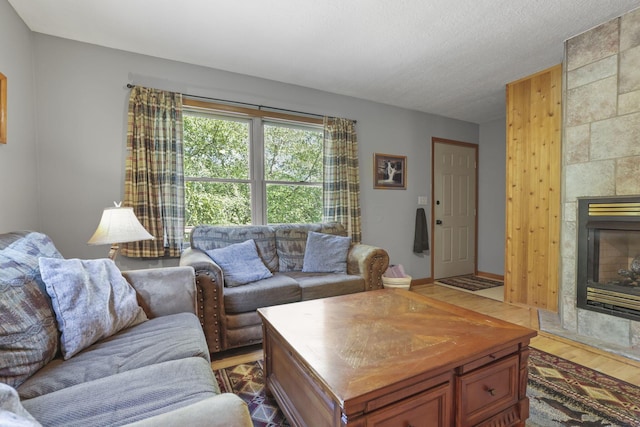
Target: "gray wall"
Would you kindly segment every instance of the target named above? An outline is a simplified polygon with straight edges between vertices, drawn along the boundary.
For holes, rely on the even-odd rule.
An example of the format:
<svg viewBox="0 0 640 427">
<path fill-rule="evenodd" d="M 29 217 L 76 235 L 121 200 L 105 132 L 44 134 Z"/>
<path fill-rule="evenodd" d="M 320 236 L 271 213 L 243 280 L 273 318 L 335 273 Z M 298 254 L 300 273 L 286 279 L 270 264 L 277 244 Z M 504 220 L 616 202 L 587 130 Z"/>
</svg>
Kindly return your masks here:
<svg viewBox="0 0 640 427">
<path fill-rule="evenodd" d="M 131 83 L 187 93 L 356 119 L 361 163 L 361 198 L 363 221 L 363 242 L 384 247 L 390 253 L 391 263 L 402 263 L 409 274 L 417 278 L 431 277 L 429 257 L 412 254 L 415 216 L 418 195 L 430 195 L 431 136 L 477 143 L 479 136 L 478 125 L 286 84 L 76 42 L 34 33 L 35 76 L 36 80 L 39 154 L 43 157 L 40 205 L 42 229 L 52 237 L 63 254 L 68 257 L 102 257 L 109 248 L 87 246 L 86 242 L 94 230 L 104 207 L 123 198 L 123 190 L 127 102 L 129 92 L 124 85 Z M 408 156 L 408 173 L 407 190 L 373 190 L 373 152 Z M 121 256 L 119 263 L 124 268 L 133 268 L 156 263 L 140 265 Z"/>
<path fill-rule="evenodd" d="M 478 240 L 479 244 L 478 263 L 478 271 L 503 276 L 504 272 L 505 244 L 506 172 L 506 120 L 505 118 L 480 125 L 479 139 L 478 202 Z"/>
<path fill-rule="evenodd" d="M 0 232 L 24 229 L 38 229 L 38 167 L 36 148 L 35 114 L 32 53 L 32 34 L 6 0 L 0 0 L 0 70 L 7 78 L 7 121 L 8 144 L 0 144 Z"/>
<path fill-rule="evenodd" d="M 408 273 L 417 278 L 431 277 L 429 253 L 419 256 L 412 253 L 415 217 L 418 195 L 427 195 L 429 200 L 426 211 L 431 211 L 431 137 L 438 137 L 474 143 L 479 143 L 480 126 L 475 124 L 277 82 L 115 50 L 29 32 L 5 0 L 0 0 L 0 70 L 9 76 L 9 145 L 0 148 L 0 177 L 5 184 L 0 191 L 0 232 L 23 228 L 37 229 L 50 235 L 64 256 L 86 258 L 105 257 L 108 247 L 93 247 L 86 244 L 98 223 L 102 209 L 123 198 L 126 121 L 126 114 L 129 90 L 124 85 L 131 83 L 193 94 L 356 119 L 361 163 L 361 196 L 364 243 L 382 246 L 389 252 L 392 263 L 404 265 Z M 407 190 L 373 190 L 373 156 L 375 152 L 408 156 Z M 136 262 L 120 256 L 117 263 L 123 268 L 139 268 L 148 266 L 175 265 L 176 261 Z"/>
</svg>

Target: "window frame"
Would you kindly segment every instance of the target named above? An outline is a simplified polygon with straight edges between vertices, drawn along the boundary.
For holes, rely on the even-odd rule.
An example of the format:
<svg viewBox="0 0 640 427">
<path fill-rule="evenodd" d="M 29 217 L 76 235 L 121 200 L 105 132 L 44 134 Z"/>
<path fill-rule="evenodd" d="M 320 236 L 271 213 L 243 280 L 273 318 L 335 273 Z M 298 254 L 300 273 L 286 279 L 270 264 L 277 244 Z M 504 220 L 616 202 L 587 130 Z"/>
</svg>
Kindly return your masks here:
<svg viewBox="0 0 640 427">
<path fill-rule="evenodd" d="M 262 225 L 267 224 L 267 185 L 272 184 L 279 185 L 314 186 L 323 185 L 323 180 L 316 182 L 303 182 L 267 180 L 264 175 L 264 124 L 277 124 L 317 128 L 321 133 L 323 129 L 323 119 L 260 109 L 249 108 L 183 97 L 183 114 L 205 115 L 216 116 L 222 119 L 241 119 L 249 121 L 249 179 L 185 177 L 185 185 L 187 181 L 214 182 L 248 183 L 250 187 L 251 221 L 253 225 Z M 185 228 L 189 229 L 193 227 L 185 224 Z"/>
</svg>

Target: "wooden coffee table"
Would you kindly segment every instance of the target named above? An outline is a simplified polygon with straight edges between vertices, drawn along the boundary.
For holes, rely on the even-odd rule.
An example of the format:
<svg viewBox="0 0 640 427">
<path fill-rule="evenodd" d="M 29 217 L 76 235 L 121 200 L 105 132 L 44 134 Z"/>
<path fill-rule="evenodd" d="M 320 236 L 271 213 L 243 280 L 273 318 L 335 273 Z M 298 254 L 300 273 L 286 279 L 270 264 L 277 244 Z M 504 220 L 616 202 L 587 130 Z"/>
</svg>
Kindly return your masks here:
<svg viewBox="0 0 640 427">
<path fill-rule="evenodd" d="M 535 331 L 442 302 L 405 290 L 385 289 L 258 309 L 263 321 L 263 339 L 267 385 L 292 425 L 313 427 L 332 426 L 429 426 L 496 426 L 523 425 L 529 414 L 529 402 L 526 396 L 528 345 Z"/>
</svg>

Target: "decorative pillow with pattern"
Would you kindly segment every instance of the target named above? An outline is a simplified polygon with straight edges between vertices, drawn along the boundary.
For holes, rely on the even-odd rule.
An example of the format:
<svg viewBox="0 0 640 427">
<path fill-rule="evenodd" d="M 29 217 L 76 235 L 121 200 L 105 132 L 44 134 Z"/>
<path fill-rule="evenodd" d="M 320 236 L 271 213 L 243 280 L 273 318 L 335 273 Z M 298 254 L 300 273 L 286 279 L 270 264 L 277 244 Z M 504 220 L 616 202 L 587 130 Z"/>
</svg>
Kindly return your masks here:
<svg viewBox="0 0 640 427">
<path fill-rule="evenodd" d="M 138 303 L 135 291 L 125 279 L 113 261 L 109 259 L 97 259 L 93 260 L 41 258 L 40 263 L 41 274 L 55 311 L 61 336 L 61 350 L 65 360 L 99 340 L 109 337 L 119 331 L 147 320 L 145 313 Z"/>
<path fill-rule="evenodd" d="M 0 381 L 16 388 L 43 366 L 54 358 L 58 350 L 58 333 L 53 309 L 40 274 L 38 262 L 40 257 L 63 258 L 47 235 L 35 232 L 14 233 L 16 239 L 0 250 L 0 361 Z"/>
</svg>

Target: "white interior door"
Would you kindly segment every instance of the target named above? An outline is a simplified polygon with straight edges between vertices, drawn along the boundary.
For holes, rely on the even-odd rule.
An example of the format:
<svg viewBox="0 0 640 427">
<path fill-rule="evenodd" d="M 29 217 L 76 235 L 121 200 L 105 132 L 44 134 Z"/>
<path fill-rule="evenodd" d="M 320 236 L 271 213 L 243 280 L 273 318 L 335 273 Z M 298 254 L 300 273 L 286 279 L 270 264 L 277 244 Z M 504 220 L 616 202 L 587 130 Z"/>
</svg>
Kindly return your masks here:
<svg viewBox="0 0 640 427">
<path fill-rule="evenodd" d="M 474 273 L 476 269 L 476 217 L 477 145 L 461 143 L 433 138 L 433 203 L 435 224 L 433 224 L 434 236 L 433 265 L 434 279 L 443 278 Z"/>
</svg>

